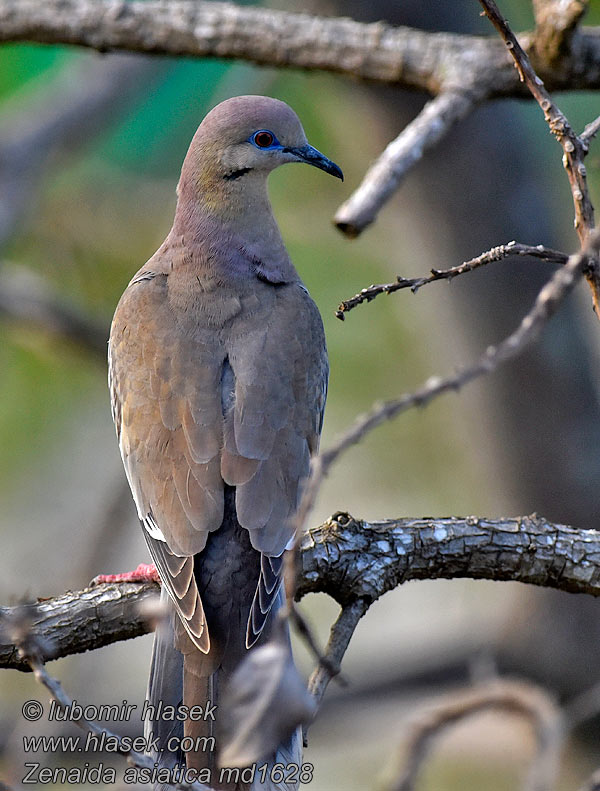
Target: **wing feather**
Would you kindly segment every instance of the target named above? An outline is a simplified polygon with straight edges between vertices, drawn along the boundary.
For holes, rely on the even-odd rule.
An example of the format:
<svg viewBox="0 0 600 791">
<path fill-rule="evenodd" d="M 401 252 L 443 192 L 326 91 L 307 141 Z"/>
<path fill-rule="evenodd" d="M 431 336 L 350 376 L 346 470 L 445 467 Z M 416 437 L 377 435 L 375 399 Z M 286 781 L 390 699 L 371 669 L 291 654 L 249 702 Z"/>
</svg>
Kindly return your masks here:
<svg viewBox="0 0 600 791">
<path fill-rule="evenodd" d="M 124 464 L 149 548 L 163 583 L 171 598 L 188 635 L 200 650 L 209 651 L 209 641 L 205 615 L 193 572 L 193 555 L 203 549 L 209 531 L 218 529 L 223 519 L 223 484 L 220 472 L 220 449 L 222 442 L 222 422 L 218 384 L 224 352 L 217 337 L 213 335 L 213 347 L 207 346 L 207 336 L 199 337 L 181 331 L 169 302 L 166 276 L 156 276 L 132 283 L 125 292 L 115 313 L 109 345 L 109 380 L 112 408 Z"/>
<path fill-rule="evenodd" d="M 252 645 L 261 634 L 280 591 L 283 553 L 292 535 L 291 517 L 297 507 L 301 485 L 309 470 L 310 456 L 318 447 L 327 388 L 328 367 L 322 323 L 317 308 L 299 282 L 276 287 L 256 280 L 254 292 L 245 297 L 223 296 L 223 305 L 231 305 L 231 316 L 212 330 L 209 326 L 217 312 L 214 292 L 205 328 L 193 324 L 200 314 L 192 314 L 190 326 L 183 326 L 169 299 L 167 274 L 156 274 L 133 281 L 121 299 L 113 322 L 109 347 L 109 377 L 112 409 L 125 468 L 152 557 L 189 638 L 202 651 L 207 652 L 210 644 L 205 614 L 194 574 L 194 555 L 203 551 L 208 535 L 223 523 L 223 483 L 236 487 L 235 500 L 238 522 L 249 531 L 252 546 L 261 553 L 261 569 L 247 624 L 247 644 Z"/>
</svg>

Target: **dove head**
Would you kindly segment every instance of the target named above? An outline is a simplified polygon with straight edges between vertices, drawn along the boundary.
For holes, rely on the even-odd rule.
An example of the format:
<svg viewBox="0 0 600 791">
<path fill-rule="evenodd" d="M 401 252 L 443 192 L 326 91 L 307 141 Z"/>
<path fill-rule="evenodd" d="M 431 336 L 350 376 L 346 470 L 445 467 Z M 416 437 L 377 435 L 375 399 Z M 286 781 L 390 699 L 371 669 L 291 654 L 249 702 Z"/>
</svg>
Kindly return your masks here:
<svg viewBox="0 0 600 791">
<path fill-rule="evenodd" d="M 233 199 L 237 192 L 245 193 L 251 184 L 255 189 L 258 182 L 264 183 L 269 173 L 280 165 L 293 162 L 307 163 L 341 179 L 343 175 L 339 167 L 309 144 L 302 126 L 295 112 L 284 102 L 264 96 L 240 96 L 222 102 L 210 111 L 200 125 L 192 141 L 183 166 L 179 192 L 184 188 L 196 191 L 198 198 L 204 197 L 208 203 L 213 205 Z"/>
<path fill-rule="evenodd" d="M 274 282 L 285 282 L 297 277 L 288 256 L 270 205 L 267 188 L 267 176 L 280 165 L 293 162 L 307 163 L 343 180 L 341 169 L 309 144 L 299 119 L 292 109 L 282 101 L 262 96 L 241 96 L 224 101 L 209 112 L 200 125 L 192 141 L 184 162 L 177 190 L 178 200 L 172 234 L 187 240 L 187 245 L 197 241 L 203 249 L 218 250 L 220 259 L 228 258 L 228 272 L 248 270 L 244 258 L 232 263 L 232 250 L 242 250 L 253 262 L 260 261 L 260 275 Z"/>
</svg>

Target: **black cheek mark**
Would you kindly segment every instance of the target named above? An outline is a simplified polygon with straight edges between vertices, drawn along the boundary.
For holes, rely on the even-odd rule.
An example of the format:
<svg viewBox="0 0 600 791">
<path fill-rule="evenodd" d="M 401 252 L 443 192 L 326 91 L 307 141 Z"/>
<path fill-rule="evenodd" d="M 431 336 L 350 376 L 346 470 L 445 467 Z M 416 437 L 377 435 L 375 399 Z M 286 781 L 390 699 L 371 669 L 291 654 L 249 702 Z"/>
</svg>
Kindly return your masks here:
<svg viewBox="0 0 600 791">
<path fill-rule="evenodd" d="M 224 180 L 234 180 L 246 174 L 252 170 L 252 168 L 242 168 L 242 169 L 234 171 L 223 176 Z"/>
<path fill-rule="evenodd" d="M 287 281 L 276 281 L 269 279 L 266 275 L 259 271 L 255 270 L 255 273 L 258 280 L 273 286 L 280 286 L 285 285 Z"/>
</svg>

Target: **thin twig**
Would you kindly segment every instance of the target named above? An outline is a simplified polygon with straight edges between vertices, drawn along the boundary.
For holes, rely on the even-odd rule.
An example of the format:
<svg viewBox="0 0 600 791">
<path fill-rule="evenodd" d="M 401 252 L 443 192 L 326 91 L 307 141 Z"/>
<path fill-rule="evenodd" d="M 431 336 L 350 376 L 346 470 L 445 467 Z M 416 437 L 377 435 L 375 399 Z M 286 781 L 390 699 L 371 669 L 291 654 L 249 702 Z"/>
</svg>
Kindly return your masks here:
<svg viewBox="0 0 600 791">
<path fill-rule="evenodd" d="M 502 38 L 515 62 L 521 80 L 525 83 L 543 111 L 547 124 L 563 150 L 563 162 L 570 184 L 575 213 L 575 227 L 583 250 L 587 239 L 594 226 L 594 212 L 588 189 L 584 160 L 588 150 L 587 142 L 576 135 L 564 113 L 559 109 L 533 68 L 527 55 L 493 0 L 479 0 L 486 14 Z M 600 269 L 596 260 L 590 260 L 585 275 L 591 287 L 595 311 L 600 320 Z"/>
<path fill-rule="evenodd" d="M 343 657 L 348 647 L 351 638 L 360 620 L 367 611 L 370 603 L 364 600 L 358 599 L 343 606 L 337 619 L 331 628 L 328 643 L 325 651 L 326 663 L 322 662 L 313 672 L 309 681 L 308 687 L 317 702 L 320 703 L 330 680 L 339 674 Z"/>
<path fill-rule="evenodd" d="M 600 233 L 595 231 L 590 236 L 582 252 L 572 255 L 564 266 L 556 272 L 539 293 L 532 308 L 513 333 L 497 345 L 488 347 L 476 363 L 463 367 L 454 374 L 445 378 L 432 377 L 420 388 L 395 399 L 374 406 L 368 414 L 359 417 L 341 437 L 329 448 L 312 459 L 311 474 L 306 484 L 294 522 L 296 529 L 295 547 L 286 557 L 286 588 L 289 596 L 293 590 L 297 576 L 297 553 L 300 537 L 321 485 L 331 466 L 347 449 L 356 444 L 368 433 L 379 425 L 416 406 L 424 406 L 443 393 L 459 390 L 468 383 L 482 375 L 491 373 L 502 363 L 517 356 L 529 345 L 538 338 L 543 328 L 566 296 L 570 293 L 588 265 L 590 256 L 597 254 L 600 243 Z"/>
<path fill-rule="evenodd" d="M 464 86 L 460 90 L 454 89 L 445 90 L 425 105 L 422 111 L 386 148 L 367 172 L 360 185 L 335 213 L 334 223 L 344 234 L 352 238 L 358 236 L 376 217 L 382 207 L 397 189 L 408 172 L 422 157 L 425 152 L 445 137 L 453 126 L 469 114 L 477 102 L 487 97 L 484 90 Z"/>
<path fill-rule="evenodd" d="M 77 709 L 74 709 L 73 702 L 67 694 L 58 680 L 49 675 L 43 663 L 36 639 L 32 634 L 29 628 L 29 614 L 13 620 L 12 629 L 12 637 L 19 650 L 22 659 L 28 663 L 37 681 L 47 689 L 60 708 L 73 712 L 70 718 L 84 732 L 107 738 L 116 745 L 119 753 L 126 757 L 129 764 L 133 766 L 149 770 L 153 772 L 156 768 L 154 759 L 148 756 L 124 746 L 120 736 L 101 726 L 93 720 L 77 715 Z M 165 785 L 185 791 L 214 791 L 209 786 L 198 782 L 174 782 L 173 784 L 165 783 Z"/>
<path fill-rule="evenodd" d="M 536 751 L 531 764 L 525 788 L 531 791 L 550 791 L 554 786 L 563 738 L 563 728 L 560 710 L 546 692 L 528 683 L 504 680 L 499 680 L 445 696 L 430 709 L 417 714 L 410 725 L 409 741 L 403 748 L 406 758 L 401 772 L 389 787 L 389 791 L 413 791 L 416 785 L 417 776 L 437 737 L 450 726 L 468 717 L 489 709 L 497 709 L 521 715 L 531 722 L 536 739 Z"/>
<path fill-rule="evenodd" d="M 502 260 L 512 255 L 525 256 L 531 256 L 551 263 L 564 264 L 569 259 L 567 254 L 540 245 L 532 246 L 512 241 L 506 244 L 497 246 L 466 262 L 446 270 L 432 269 L 430 276 L 411 279 L 397 276 L 396 281 L 388 284 L 372 285 L 363 289 L 354 296 L 342 302 L 336 312 L 336 317 L 344 321 L 345 313 L 364 302 L 370 302 L 380 294 L 385 293 L 389 294 L 402 289 L 410 288 L 413 293 L 426 284 L 440 280 L 451 280 L 460 275 L 474 270 L 485 265 Z"/>
<path fill-rule="evenodd" d="M 593 121 L 587 124 L 580 136 L 580 139 L 585 143 L 589 143 L 595 136 L 600 130 L 600 116 Z"/>
</svg>

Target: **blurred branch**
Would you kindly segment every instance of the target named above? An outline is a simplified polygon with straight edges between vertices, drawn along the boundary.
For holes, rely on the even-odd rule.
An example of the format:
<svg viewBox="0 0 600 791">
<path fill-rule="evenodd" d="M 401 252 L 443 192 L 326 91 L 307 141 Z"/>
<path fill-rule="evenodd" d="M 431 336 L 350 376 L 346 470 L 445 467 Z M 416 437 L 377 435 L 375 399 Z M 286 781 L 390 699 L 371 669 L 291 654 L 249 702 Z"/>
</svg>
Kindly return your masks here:
<svg viewBox="0 0 600 791">
<path fill-rule="evenodd" d="M 474 85 L 469 88 L 462 86 L 460 90 L 448 90 L 441 93 L 425 105 L 422 111 L 387 147 L 367 172 L 360 185 L 340 207 L 334 217 L 334 223 L 343 233 L 352 238 L 358 236 L 376 217 L 379 211 L 399 186 L 405 176 L 427 150 L 440 141 L 456 123 L 466 117 L 485 94 L 485 90 Z"/>
<path fill-rule="evenodd" d="M 323 697 L 329 682 L 332 678 L 338 675 L 341 669 L 341 663 L 350 641 L 359 622 L 368 609 L 370 603 L 363 599 L 356 599 L 342 606 L 341 612 L 331 628 L 329 640 L 325 652 L 326 662 L 321 662 L 311 675 L 308 686 L 309 690 L 319 704 Z"/>
<path fill-rule="evenodd" d="M 589 195 L 586 170 L 584 160 L 589 149 L 588 142 L 575 134 L 566 117 L 552 99 L 543 82 L 535 72 L 527 55 L 493 0 L 479 0 L 486 14 L 502 38 L 515 62 L 521 80 L 525 83 L 543 111 L 545 119 L 551 132 L 555 136 L 563 151 L 563 163 L 569 180 L 575 211 L 575 227 L 583 249 L 589 235 L 594 227 L 594 209 Z M 585 9 L 585 3 L 569 0 L 559 3 L 553 0 L 545 5 L 538 1 L 537 9 L 540 13 L 543 4 L 555 11 L 560 8 L 560 12 L 548 15 L 553 19 L 562 18 L 565 14 L 570 21 L 563 28 L 563 33 L 571 25 L 575 25 Z M 591 287 L 596 314 L 600 320 L 600 266 L 598 260 L 590 259 L 586 271 L 586 277 Z M 564 37 L 559 39 L 564 43 Z"/>
<path fill-rule="evenodd" d="M 404 766 L 396 779 L 389 787 L 389 791 L 411 791 L 415 788 L 419 771 L 431 750 L 436 739 L 449 727 L 468 717 L 490 709 L 494 709 L 520 715 L 530 721 L 535 735 L 536 747 L 525 786 L 528 791 L 551 791 L 556 779 L 563 736 L 562 716 L 560 710 L 547 693 L 532 684 L 518 681 L 497 680 L 462 691 L 452 693 L 437 701 L 427 710 L 417 713 L 409 724 L 408 739 L 402 750 L 406 757 L 403 762 Z"/>
<path fill-rule="evenodd" d="M 300 573 L 296 598 L 315 592 L 327 593 L 339 602 L 343 610 L 333 629 L 326 655 L 334 666 L 339 664 L 355 626 L 370 604 L 385 593 L 410 580 L 466 577 L 502 581 L 515 581 L 600 597 L 600 533 L 552 523 L 538 516 L 490 520 L 478 517 L 426 519 L 403 519 L 374 522 L 356 520 L 341 511 L 321 525 L 308 531 L 302 542 L 299 559 Z M 32 635 L 43 644 L 40 655 L 43 661 L 88 650 L 149 632 L 153 627 L 139 607 L 157 595 L 157 584 L 106 584 L 21 607 L 29 615 Z M 27 669 L 6 626 L 16 612 L 16 608 L 1 608 L 0 667 Z M 329 675 L 318 671 L 311 681 L 311 691 L 321 696 Z"/>
<path fill-rule="evenodd" d="M 102 326 L 80 312 L 51 290 L 50 284 L 33 272 L 17 268 L 5 269 L 0 272 L 0 320 L 8 320 L 28 325 L 49 334 L 61 337 L 82 347 L 106 364 L 108 327 Z"/>
<path fill-rule="evenodd" d="M 588 0 L 533 0 L 536 27 L 532 47 L 532 55 L 538 62 L 545 63 L 560 68 L 561 61 L 570 55 L 574 35 L 577 25 L 585 13 L 589 4 Z"/>
<path fill-rule="evenodd" d="M 600 130 L 600 116 L 593 121 L 587 124 L 584 130 L 580 136 L 580 139 L 587 143 L 594 137 Z"/>
<path fill-rule="evenodd" d="M 588 720 L 597 717 L 600 712 L 600 683 L 596 683 L 590 688 L 581 693 L 564 705 L 563 709 L 566 722 L 569 730 L 572 730 Z"/>
<path fill-rule="evenodd" d="M 596 770 L 593 774 L 584 784 L 580 789 L 580 791 L 600 791 L 600 770 Z"/>
<path fill-rule="evenodd" d="M 125 757 L 130 765 L 147 770 L 151 773 L 158 768 L 153 757 L 140 753 L 125 745 L 121 737 L 96 722 L 81 715 L 77 717 L 74 711 L 74 702 L 66 693 L 58 680 L 49 675 L 44 665 L 44 647 L 31 630 L 30 613 L 22 607 L 16 607 L 13 612 L 7 627 L 16 646 L 19 659 L 28 665 L 38 682 L 46 688 L 61 710 L 67 710 L 71 712 L 70 720 L 86 733 L 107 737 L 117 746 L 116 751 Z M 182 791 L 213 791 L 210 787 L 202 783 L 181 781 L 172 784 L 164 783 L 166 787 L 178 788 Z"/>
<path fill-rule="evenodd" d="M 340 304 L 336 313 L 337 318 L 344 320 L 346 313 L 364 302 L 370 302 L 380 294 L 389 294 L 402 289 L 410 288 L 413 293 L 426 284 L 440 280 L 451 280 L 460 275 L 474 270 L 490 263 L 497 262 L 511 256 L 531 256 L 554 264 L 565 264 L 568 259 L 567 254 L 540 245 L 532 246 L 512 241 L 506 244 L 497 246 L 486 252 L 457 266 L 444 270 L 432 269 L 430 276 L 411 279 L 397 276 L 396 281 L 388 284 L 372 285 L 361 290 L 358 294 L 344 301 Z"/>
<path fill-rule="evenodd" d="M 121 54 L 104 57 L 86 58 L 65 66 L 50 81 L 45 75 L 39 79 L 36 87 L 28 90 L 25 98 L 13 99 L 4 105 L 4 116 L 0 130 L 0 248 L 11 238 L 24 214 L 32 210 L 32 197 L 43 174 L 43 167 L 51 155 L 61 152 L 71 153 L 88 144 L 130 111 L 135 98 L 143 95 L 150 85 L 164 70 L 164 64 L 150 58 L 141 58 Z M 3 10 L 0 5 L 0 28 L 4 25 Z M 10 108 L 10 121 L 6 121 Z M 14 8 L 22 8 L 19 2 Z"/>
</svg>

